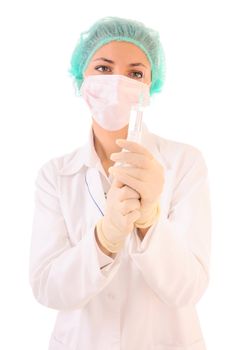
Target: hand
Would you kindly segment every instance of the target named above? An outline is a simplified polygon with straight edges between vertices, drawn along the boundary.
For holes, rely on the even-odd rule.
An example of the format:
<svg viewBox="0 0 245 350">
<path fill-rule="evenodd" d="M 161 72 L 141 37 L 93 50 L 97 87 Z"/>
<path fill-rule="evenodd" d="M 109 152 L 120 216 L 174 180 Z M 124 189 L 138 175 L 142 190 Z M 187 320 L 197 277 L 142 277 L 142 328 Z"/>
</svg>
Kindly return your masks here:
<svg viewBox="0 0 245 350">
<path fill-rule="evenodd" d="M 97 223 L 96 227 L 97 235 L 101 244 L 108 250 L 113 253 L 117 252 L 121 249 L 128 234 L 133 231 L 134 227 L 134 223 L 140 216 L 140 206 L 139 195 L 137 192 L 115 179 L 114 179 L 112 183 L 111 187 L 107 194 L 106 208 L 104 217 Z"/>
<path fill-rule="evenodd" d="M 116 141 L 118 145 L 128 151 L 116 153 L 111 154 L 111 159 L 122 163 L 132 165 L 127 167 L 113 167 L 109 168 L 109 172 L 114 176 L 114 178 L 138 192 L 140 196 L 141 208 L 141 215 L 140 220 L 136 221 L 136 225 L 137 227 L 137 222 L 142 224 L 142 227 L 146 227 L 143 222 L 147 223 L 147 221 L 153 221 L 154 217 L 159 214 L 159 206 L 160 196 L 163 190 L 164 182 L 164 171 L 163 167 L 153 156 L 148 150 L 138 143 L 122 139 Z"/>
</svg>

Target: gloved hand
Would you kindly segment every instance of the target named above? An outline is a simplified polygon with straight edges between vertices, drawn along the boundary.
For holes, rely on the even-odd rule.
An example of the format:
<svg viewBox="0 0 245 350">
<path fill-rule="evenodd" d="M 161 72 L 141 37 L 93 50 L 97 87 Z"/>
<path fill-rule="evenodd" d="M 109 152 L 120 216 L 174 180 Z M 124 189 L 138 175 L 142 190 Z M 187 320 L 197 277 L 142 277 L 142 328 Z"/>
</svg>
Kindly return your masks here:
<svg viewBox="0 0 245 350">
<path fill-rule="evenodd" d="M 131 166 L 110 167 L 109 171 L 114 177 L 114 178 L 138 192 L 140 196 L 141 207 L 140 208 L 141 216 L 135 221 L 135 226 L 141 228 L 149 227 L 158 219 L 160 212 L 160 197 L 163 190 L 164 182 L 164 170 L 162 166 L 145 147 L 135 142 L 122 139 L 116 141 L 116 144 L 128 151 L 124 152 L 112 153 L 110 159 L 123 163 L 130 164 Z"/>
<path fill-rule="evenodd" d="M 140 208 L 139 195 L 137 192 L 115 179 L 114 179 L 110 188 L 107 194 L 107 197 L 105 215 L 99 221 L 96 226 L 97 236 L 101 244 L 108 250 L 113 253 L 120 251 L 128 234 L 132 231 L 134 227 L 134 223 L 140 216 Z"/>
</svg>

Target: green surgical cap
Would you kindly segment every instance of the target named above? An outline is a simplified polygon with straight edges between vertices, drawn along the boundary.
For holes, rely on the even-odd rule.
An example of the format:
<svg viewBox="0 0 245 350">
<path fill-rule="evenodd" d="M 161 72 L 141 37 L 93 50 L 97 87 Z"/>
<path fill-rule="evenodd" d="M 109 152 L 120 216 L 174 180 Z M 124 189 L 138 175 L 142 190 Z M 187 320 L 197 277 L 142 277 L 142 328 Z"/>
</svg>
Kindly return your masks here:
<svg viewBox="0 0 245 350">
<path fill-rule="evenodd" d="M 151 70 L 152 78 L 150 90 L 151 95 L 161 92 L 165 78 L 165 55 L 160 40 L 158 32 L 152 29 L 147 27 L 142 23 L 134 20 L 115 17 L 104 17 L 93 24 L 88 31 L 82 32 L 71 57 L 69 72 L 74 79 L 79 91 L 84 79 L 84 72 L 88 65 L 90 60 L 98 49 L 102 46 L 111 41 L 126 41 L 134 44 L 144 51 L 151 65 Z"/>
</svg>

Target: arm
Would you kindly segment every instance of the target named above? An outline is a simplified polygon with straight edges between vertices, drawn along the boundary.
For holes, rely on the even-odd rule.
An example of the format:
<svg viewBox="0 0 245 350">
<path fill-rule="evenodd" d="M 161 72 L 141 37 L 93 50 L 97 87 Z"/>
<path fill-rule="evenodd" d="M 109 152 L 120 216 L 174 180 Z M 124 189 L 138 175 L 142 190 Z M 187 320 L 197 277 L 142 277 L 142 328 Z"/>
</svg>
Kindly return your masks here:
<svg viewBox="0 0 245 350">
<path fill-rule="evenodd" d="M 104 254 L 97 245 L 94 233 L 94 226 L 87 232 L 83 234 L 82 239 L 74 246 L 71 245 L 65 221 L 61 211 L 57 186 L 57 178 L 55 166 L 52 162 L 48 162 L 39 171 L 36 181 L 35 204 L 33 220 L 29 264 L 29 279 L 34 295 L 38 302 L 48 307 L 56 309 L 71 309 L 80 308 L 105 287 L 118 269 L 120 260 L 119 253 L 115 259 Z M 110 269 L 104 272 L 103 266 L 105 261 L 110 264 Z"/>
<path fill-rule="evenodd" d="M 187 304 L 195 304 L 201 297 L 207 287 L 209 280 L 209 263 L 211 231 L 211 213 L 209 193 L 208 177 L 206 165 L 201 153 L 198 152 L 191 167 L 184 174 L 174 190 L 169 214 L 167 218 L 161 216 L 158 222 L 149 228 L 144 238 L 137 247 L 136 241 L 130 253 L 137 267 L 141 272 L 146 281 L 149 286 L 161 300 L 171 306 L 183 306 Z"/>
</svg>

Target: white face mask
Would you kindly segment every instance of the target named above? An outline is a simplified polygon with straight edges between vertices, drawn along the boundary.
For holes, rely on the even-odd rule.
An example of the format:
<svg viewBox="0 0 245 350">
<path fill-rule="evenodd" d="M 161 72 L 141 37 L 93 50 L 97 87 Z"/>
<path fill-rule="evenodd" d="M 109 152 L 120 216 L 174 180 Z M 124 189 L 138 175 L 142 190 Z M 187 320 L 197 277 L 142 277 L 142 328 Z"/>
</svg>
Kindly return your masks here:
<svg viewBox="0 0 245 350">
<path fill-rule="evenodd" d="M 131 108 L 136 106 L 140 103 L 143 107 L 150 104 L 150 86 L 146 84 L 127 77 L 123 75 L 115 75 L 88 75 L 84 80 L 80 90 L 82 96 L 87 103 L 92 113 L 93 119 L 103 128 L 110 131 L 122 129 L 124 127 L 129 123 Z"/>
</svg>

